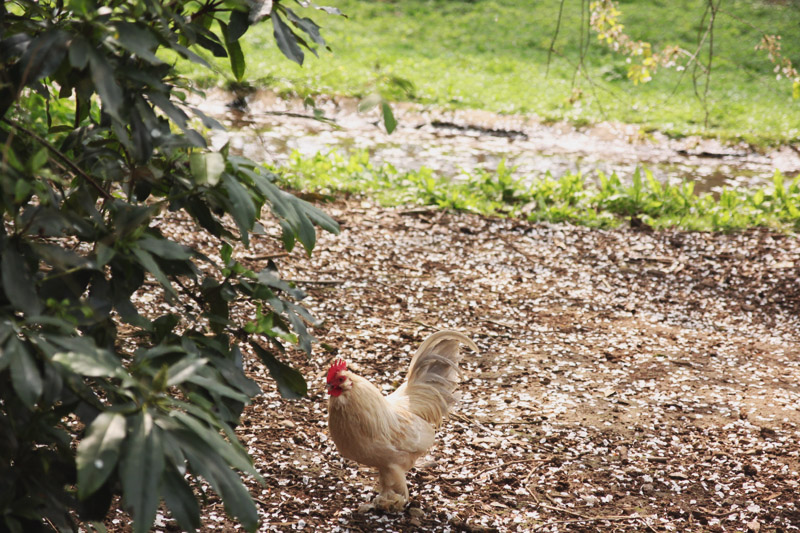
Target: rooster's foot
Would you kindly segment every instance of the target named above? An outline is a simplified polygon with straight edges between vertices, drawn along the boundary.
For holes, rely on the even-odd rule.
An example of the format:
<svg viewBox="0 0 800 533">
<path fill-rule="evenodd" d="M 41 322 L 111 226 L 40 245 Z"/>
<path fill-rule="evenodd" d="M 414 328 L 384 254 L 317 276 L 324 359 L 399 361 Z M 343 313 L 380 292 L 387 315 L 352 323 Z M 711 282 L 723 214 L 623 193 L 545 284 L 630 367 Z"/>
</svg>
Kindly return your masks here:
<svg viewBox="0 0 800 533">
<path fill-rule="evenodd" d="M 403 495 L 393 492 L 386 492 L 380 494 L 373 500 L 373 504 L 379 509 L 384 510 L 382 511 L 397 512 L 402 511 L 408 500 Z"/>
<path fill-rule="evenodd" d="M 366 514 L 370 512 L 375 509 L 375 507 L 374 503 L 370 502 L 359 505 L 358 510 L 357 509 L 358 514 Z"/>
</svg>

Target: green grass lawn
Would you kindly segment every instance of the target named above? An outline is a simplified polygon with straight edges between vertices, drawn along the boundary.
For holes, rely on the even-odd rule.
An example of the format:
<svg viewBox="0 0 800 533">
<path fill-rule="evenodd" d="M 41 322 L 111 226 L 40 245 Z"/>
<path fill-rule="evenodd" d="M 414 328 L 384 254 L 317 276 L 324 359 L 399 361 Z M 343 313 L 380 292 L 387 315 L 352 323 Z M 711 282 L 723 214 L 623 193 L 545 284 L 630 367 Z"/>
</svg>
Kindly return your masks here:
<svg viewBox="0 0 800 533">
<path fill-rule="evenodd" d="M 656 129 L 678 136 L 697 134 L 744 140 L 760 145 L 800 141 L 800 100 L 792 100 L 790 82 L 776 80 L 765 52 L 753 50 L 763 32 L 782 34 L 783 52 L 800 64 L 800 10 L 794 2 L 723 1 L 714 36 L 714 58 L 710 96 L 707 107 L 696 97 L 690 71 L 659 70 L 650 83 L 635 86 L 626 78 L 626 59 L 605 49 L 591 33 L 584 61 L 589 78 L 576 74 L 580 43 L 580 2 L 566 2 L 556 50 L 547 73 L 548 50 L 555 28 L 560 0 L 521 2 L 510 0 L 410 0 L 362 2 L 351 0 L 325 0 L 350 16 L 346 19 L 310 9 L 297 11 L 318 21 L 333 52 L 320 50 L 318 59 L 309 53 L 302 67 L 283 58 L 276 47 L 269 22 L 250 29 L 244 38 L 243 47 L 247 63 L 246 80 L 252 85 L 303 94 L 327 93 L 363 96 L 377 90 L 392 100 L 411 100 L 439 106 L 480 108 L 503 113 L 535 113 L 549 120 L 568 120 L 578 124 L 606 120 L 641 124 L 644 131 Z M 656 49 L 673 43 L 694 51 L 705 1 L 695 0 L 629 1 L 620 2 L 626 31 L 634 38 L 651 42 Z M 208 71 L 187 66 L 185 71 L 203 85 L 219 83 Z M 415 86 L 410 95 L 388 82 L 393 76 L 410 80 Z M 570 102 L 575 86 L 582 92 L 579 100 Z"/>
</svg>

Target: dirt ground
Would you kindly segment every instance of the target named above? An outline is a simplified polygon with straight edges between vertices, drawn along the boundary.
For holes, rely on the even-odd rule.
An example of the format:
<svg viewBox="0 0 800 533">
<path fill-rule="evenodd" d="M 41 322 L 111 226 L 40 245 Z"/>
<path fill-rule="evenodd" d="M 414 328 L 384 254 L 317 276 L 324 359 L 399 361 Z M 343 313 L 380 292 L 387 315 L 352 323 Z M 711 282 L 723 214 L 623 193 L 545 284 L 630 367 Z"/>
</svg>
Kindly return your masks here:
<svg viewBox="0 0 800 533">
<path fill-rule="evenodd" d="M 353 197 L 323 207 L 343 224 L 341 236 L 322 235 L 311 260 L 299 250 L 277 261 L 283 275 L 308 290 L 307 304 L 323 324 L 313 330 L 320 342 L 310 360 L 298 352 L 289 356 L 310 382 L 309 398 L 299 401 L 282 401 L 264 368 L 252 361 L 247 371 L 265 390 L 248 409 L 239 434 L 266 479 L 266 485 L 250 484 L 262 517 L 261 531 L 771 531 L 800 531 L 800 239 L 759 230 L 731 235 L 629 229 L 603 231 L 560 225 L 546 225 L 421 209 L 384 209 Z M 324 374 L 333 356 L 346 357 L 351 368 L 389 392 L 399 385 L 418 343 L 441 327 L 464 332 L 478 344 L 481 353 L 468 352 L 463 365 L 462 400 L 438 434 L 435 446 L 409 475 L 411 505 L 401 514 L 359 513 L 359 506 L 375 496 L 373 472 L 339 457 L 327 432 Z M 267 256 L 280 251 L 275 236 L 265 236 L 237 256 L 255 269 L 265 266 Z M 209 490 L 202 529 L 231 531 L 237 529 Z M 174 530 L 170 519 L 159 516 L 157 529 Z"/>
</svg>

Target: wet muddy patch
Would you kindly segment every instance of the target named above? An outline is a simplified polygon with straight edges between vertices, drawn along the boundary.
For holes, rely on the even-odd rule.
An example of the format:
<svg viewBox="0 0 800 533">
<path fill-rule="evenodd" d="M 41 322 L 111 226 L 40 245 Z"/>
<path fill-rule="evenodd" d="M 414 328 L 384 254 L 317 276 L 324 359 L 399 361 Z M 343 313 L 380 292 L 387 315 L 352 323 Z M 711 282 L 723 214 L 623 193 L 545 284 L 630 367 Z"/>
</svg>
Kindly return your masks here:
<svg viewBox="0 0 800 533">
<path fill-rule="evenodd" d="M 271 92 L 261 91 L 239 98 L 229 92 L 209 91 L 200 108 L 224 122 L 229 131 L 211 133 L 213 145 L 218 148 L 227 143 L 235 150 L 257 161 L 280 164 L 295 150 L 305 155 L 331 151 L 367 150 L 376 163 L 388 162 L 403 171 L 427 167 L 444 176 L 456 176 L 463 171 L 472 172 L 476 169 L 494 170 L 502 160 L 515 169 L 518 177 L 537 177 L 549 172 L 555 177 L 578 172 L 591 176 L 616 172 L 622 179 L 631 176 L 637 166 L 646 166 L 662 182 L 694 181 L 697 192 L 718 191 L 725 187 L 758 187 L 770 182 L 776 169 L 790 177 L 800 174 L 800 150 L 789 145 L 761 153 L 744 144 L 728 145 L 715 140 L 696 137 L 672 139 L 658 132 L 645 133 L 636 125 L 605 123 L 579 128 L 564 123 L 546 124 L 534 117 L 503 115 L 477 110 L 445 111 L 403 102 L 394 106 L 399 125 L 392 135 L 386 134 L 376 113 L 358 114 L 356 100 L 348 98 L 317 97 L 316 104 L 330 122 L 314 120 L 312 110 L 304 107 L 301 99 L 284 99 Z"/>
</svg>

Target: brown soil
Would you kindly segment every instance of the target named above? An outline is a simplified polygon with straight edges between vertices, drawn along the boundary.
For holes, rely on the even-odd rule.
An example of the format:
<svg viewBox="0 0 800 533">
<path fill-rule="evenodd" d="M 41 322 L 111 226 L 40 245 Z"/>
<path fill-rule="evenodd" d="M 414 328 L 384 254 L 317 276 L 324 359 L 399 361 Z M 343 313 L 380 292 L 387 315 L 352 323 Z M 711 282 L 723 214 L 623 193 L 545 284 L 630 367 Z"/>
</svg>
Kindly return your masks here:
<svg viewBox="0 0 800 533">
<path fill-rule="evenodd" d="M 322 235 L 311 260 L 298 251 L 278 262 L 283 274 L 308 290 L 307 304 L 324 323 L 313 331 L 320 342 L 310 360 L 298 352 L 288 356 L 309 380 L 310 396 L 303 401 L 283 401 L 263 368 L 251 362 L 248 372 L 265 390 L 248 409 L 239 434 L 266 479 L 266 486 L 251 485 L 266 531 L 792 531 L 800 530 L 800 240 L 759 230 L 734 235 L 628 230 L 600 231 L 561 225 L 540 225 L 419 209 L 385 209 L 351 198 L 324 207 L 342 223 L 341 236 Z M 480 346 L 480 354 L 468 353 L 463 364 L 462 402 L 439 432 L 437 444 L 409 475 L 412 504 L 401 514 L 359 513 L 358 508 L 375 495 L 373 473 L 339 457 L 327 433 L 323 374 L 334 355 L 347 358 L 353 368 L 388 392 L 399 384 L 418 342 L 440 327 L 463 331 Z M 257 269 L 265 265 L 264 254 L 279 251 L 276 238 L 262 237 L 238 257 Z M 232 530 L 236 527 L 210 493 L 203 520 L 204 530 Z M 172 530 L 171 520 L 159 517 L 160 529 Z"/>
</svg>

